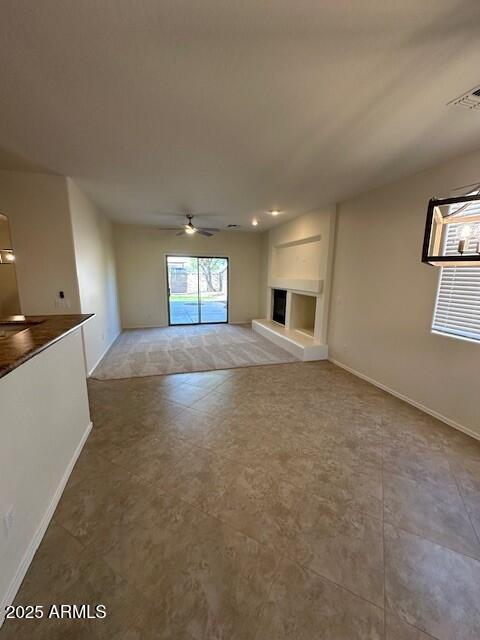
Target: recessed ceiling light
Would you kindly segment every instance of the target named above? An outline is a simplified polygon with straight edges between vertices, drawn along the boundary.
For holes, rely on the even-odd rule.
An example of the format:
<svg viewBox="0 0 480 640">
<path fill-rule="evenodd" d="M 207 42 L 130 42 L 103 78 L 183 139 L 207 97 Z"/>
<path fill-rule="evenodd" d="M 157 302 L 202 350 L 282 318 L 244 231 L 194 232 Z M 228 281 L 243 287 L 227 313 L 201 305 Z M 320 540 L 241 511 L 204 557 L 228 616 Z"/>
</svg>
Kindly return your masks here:
<svg viewBox="0 0 480 640">
<path fill-rule="evenodd" d="M 277 209 L 272 209 L 274 210 L 270 210 L 270 212 L 272 216 L 276 216 L 280 214 L 280 211 Z"/>
<path fill-rule="evenodd" d="M 257 219 L 253 219 L 252 221 L 252 225 L 254 226 L 258 226 L 258 221 Z"/>
</svg>

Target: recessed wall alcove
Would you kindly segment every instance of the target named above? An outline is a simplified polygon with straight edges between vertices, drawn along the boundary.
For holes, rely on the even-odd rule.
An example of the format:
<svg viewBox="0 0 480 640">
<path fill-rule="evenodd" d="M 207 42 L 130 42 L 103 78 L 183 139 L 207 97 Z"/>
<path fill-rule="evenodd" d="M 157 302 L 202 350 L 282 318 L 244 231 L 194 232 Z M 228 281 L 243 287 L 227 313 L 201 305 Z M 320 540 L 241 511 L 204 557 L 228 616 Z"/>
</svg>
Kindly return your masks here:
<svg viewBox="0 0 480 640">
<path fill-rule="evenodd" d="M 272 287 L 281 287 L 317 293 L 321 290 L 321 283 L 319 278 L 321 257 L 321 236 L 317 235 L 303 239 L 281 243 L 273 246 L 272 250 L 270 283 Z"/>
<path fill-rule="evenodd" d="M 295 293 L 291 293 L 291 299 L 290 322 L 290 328 L 299 331 L 307 336 L 314 337 L 317 300 L 316 296 Z"/>
</svg>

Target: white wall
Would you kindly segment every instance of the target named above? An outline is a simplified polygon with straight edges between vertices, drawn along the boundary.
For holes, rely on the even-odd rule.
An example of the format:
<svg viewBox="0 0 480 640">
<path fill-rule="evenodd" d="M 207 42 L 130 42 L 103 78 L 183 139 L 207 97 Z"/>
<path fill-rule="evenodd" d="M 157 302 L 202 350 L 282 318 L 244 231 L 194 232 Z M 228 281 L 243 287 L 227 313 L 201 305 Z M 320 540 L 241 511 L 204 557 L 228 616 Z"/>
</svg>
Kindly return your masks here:
<svg viewBox="0 0 480 640">
<path fill-rule="evenodd" d="M 261 234 L 250 232 L 233 232 L 223 231 L 208 239 L 199 235 L 176 237 L 175 232 L 160 231 L 155 227 L 136 225 L 126 225 L 116 224 L 114 231 L 122 326 L 126 328 L 162 326 L 168 324 L 165 258 L 166 254 L 208 255 L 229 257 L 230 279 L 229 306 L 230 322 L 246 322 L 259 315 L 259 281 L 261 274 Z"/>
<path fill-rule="evenodd" d="M 97 314 L 83 327 L 87 370 L 90 373 L 120 332 L 120 324 L 117 294 L 117 287 L 112 222 L 96 208 L 73 180 L 67 179 L 70 212 L 72 223 L 76 267 L 80 299 L 81 312 Z"/>
<path fill-rule="evenodd" d="M 11 171 L 0 171 L 0 212 L 8 217 L 13 246 L 15 250 L 17 279 L 22 313 L 29 315 L 80 313 L 80 300 L 76 275 L 71 224 L 68 207 L 68 197 L 66 179 L 61 176 Z M 62 309 L 55 306 L 59 291 L 63 291 L 70 304 L 69 309 Z"/>
<path fill-rule="evenodd" d="M 88 433 L 90 423 L 81 333 L 78 329 L 0 379 L 0 399 L 2 431 L 0 453 L 0 514 L 4 515 L 10 506 L 14 507 L 13 525 L 8 535 L 2 523 L 0 530 L 0 624 L 4 613 L 4 605 L 10 604 L 52 515 L 74 462 Z"/>
<path fill-rule="evenodd" d="M 476 152 L 341 203 L 338 209 L 335 256 L 328 339 L 330 357 L 436 413 L 480 436 L 480 345 L 434 334 L 430 330 L 439 270 L 421 263 L 420 259 L 428 198 L 446 196 L 452 189 L 480 181 L 480 152 Z"/>
</svg>

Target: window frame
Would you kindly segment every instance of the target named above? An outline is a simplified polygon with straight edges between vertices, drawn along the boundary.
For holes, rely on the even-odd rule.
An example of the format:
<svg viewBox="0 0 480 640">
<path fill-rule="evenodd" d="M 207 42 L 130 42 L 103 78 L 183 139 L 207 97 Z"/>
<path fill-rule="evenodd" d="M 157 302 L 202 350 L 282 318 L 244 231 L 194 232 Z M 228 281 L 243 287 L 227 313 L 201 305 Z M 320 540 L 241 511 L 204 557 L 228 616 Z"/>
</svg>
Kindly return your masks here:
<svg viewBox="0 0 480 640">
<path fill-rule="evenodd" d="M 431 324 L 431 334 L 442 336 L 452 339 L 460 340 L 475 344 L 480 345 L 480 337 L 474 337 L 466 335 L 459 329 L 453 330 L 447 328 L 443 330 L 435 326 L 437 312 L 442 285 L 443 274 L 445 269 L 466 269 L 471 268 L 478 269 L 479 275 L 480 277 L 480 266 L 476 267 L 470 267 L 467 265 L 460 265 L 456 266 L 450 266 L 440 267 L 438 276 L 435 300 Z M 480 194 L 480 185 L 476 184 L 474 190 L 472 190 L 473 185 L 471 185 L 467 193 L 462 194 L 465 196 Z M 465 189 L 459 189 L 454 191 L 460 191 Z M 479 321 L 480 319 L 480 309 L 479 311 Z"/>
</svg>

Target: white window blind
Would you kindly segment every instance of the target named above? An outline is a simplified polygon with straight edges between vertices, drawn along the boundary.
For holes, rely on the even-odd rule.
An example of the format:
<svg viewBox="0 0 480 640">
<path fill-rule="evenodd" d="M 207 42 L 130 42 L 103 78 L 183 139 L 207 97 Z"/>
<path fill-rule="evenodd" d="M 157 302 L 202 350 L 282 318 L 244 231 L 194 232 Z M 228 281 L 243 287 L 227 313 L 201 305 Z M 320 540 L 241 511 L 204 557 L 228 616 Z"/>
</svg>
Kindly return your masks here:
<svg viewBox="0 0 480 640">
<path fill-rule="evenodd" d="M 480 342 L 480 266 L 470 267 L 445 267 L 441 269 L 432 329 L 445 334 L 466 338 Z M 446 238 L 445 254 L 455 255 L 457 251 L 458 239 L 457 233 L 460 225 L 450 224 Z M 480 202 L 474 202 L 469 205 L 468 210 L 461 211 L 461 215 L 480 215 Z"/>
</svg>

